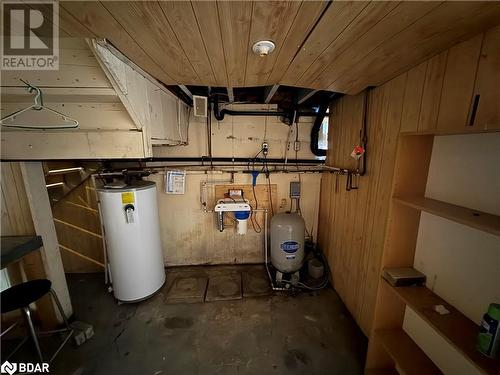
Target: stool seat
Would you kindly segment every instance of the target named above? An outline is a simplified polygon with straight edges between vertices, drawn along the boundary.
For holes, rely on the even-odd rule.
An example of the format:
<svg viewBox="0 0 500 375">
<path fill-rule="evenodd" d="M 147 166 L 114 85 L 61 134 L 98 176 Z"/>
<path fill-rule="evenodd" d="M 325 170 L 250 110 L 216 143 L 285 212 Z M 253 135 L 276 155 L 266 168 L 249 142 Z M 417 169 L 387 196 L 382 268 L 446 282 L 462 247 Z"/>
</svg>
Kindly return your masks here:
<svg viewBox="0 0 500 375">
<path fill-rule="evenodd" d="M 41 298 L 51 290 L 51 281 L 44 279 L 39 279 L 37 280 L 31 280 L 11 287 L 1 292 L 0 296 L 1 302 L 1 314 L 5 313 L 26 307 Z"/>
</svg>

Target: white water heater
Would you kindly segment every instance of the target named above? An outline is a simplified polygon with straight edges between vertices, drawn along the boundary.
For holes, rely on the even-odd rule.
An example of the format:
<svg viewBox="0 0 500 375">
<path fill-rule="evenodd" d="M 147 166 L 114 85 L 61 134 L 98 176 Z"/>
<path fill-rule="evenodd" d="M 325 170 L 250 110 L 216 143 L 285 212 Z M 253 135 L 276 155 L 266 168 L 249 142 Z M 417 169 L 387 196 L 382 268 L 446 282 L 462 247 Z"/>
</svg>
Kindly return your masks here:
<svg viewBox="0 0 500 375">
<path fill-rule="evenodd" d="M 305 252 L 304 246 L 305 238 L 305 224 L 303 218 L 296 213 L 280 213 L 272 217 L 271 222 L 271 244 L 270 255 L 272 265 L 279 271 L 283 273 L 293 273 L 299 270 L 303 264 Z"/>
<path fill-rule="evenodd" d="M 165 271 L 160 236 L 156 183 L 148 181 L 137 181 L 129 185 L 104 187 L 98 190 L 106 242 L 109 265 L 114 295 L 120 302 L 136 302 L 148 298 L 161 288 L 165 281 Z"/>
</svg>

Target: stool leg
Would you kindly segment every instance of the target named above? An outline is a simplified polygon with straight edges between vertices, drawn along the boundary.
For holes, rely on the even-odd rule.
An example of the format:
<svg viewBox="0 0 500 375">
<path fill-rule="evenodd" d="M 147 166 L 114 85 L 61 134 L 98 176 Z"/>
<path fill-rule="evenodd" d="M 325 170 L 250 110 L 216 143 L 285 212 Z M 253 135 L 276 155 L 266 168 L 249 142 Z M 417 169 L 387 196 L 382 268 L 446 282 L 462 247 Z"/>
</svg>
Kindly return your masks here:
<svg viewBox="0 0 500 375">
<path fill-rule="evenodd" d="M 30 334 L 31 337 L 35 346 L 40 362 L 43 362 L 43 358 L 38 341 L 31 316 L 31 311 L 30 313 L 29 307 L 25 307 L 21 309 L 27 322 Z"/>
<path fill-rule="evenodd" d="M 67 329 L 70 330 L 70 327 L 66 317 L 64 311 L 55 291 L 51 288 L 50 291 L 50 293 L 53 298 L 62 317 L 64 322 Z"/>
</svg>

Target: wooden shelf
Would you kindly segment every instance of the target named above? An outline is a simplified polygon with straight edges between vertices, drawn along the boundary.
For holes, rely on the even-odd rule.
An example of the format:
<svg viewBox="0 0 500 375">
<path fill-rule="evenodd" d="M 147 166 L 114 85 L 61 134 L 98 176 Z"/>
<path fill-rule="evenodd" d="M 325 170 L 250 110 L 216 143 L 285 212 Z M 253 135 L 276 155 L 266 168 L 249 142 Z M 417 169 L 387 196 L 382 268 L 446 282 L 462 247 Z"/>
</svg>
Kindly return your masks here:
<svg viewBox="0 0 500 375">
<path fill-rule="evenodd" d="M 375 331 L 375 339 L 380 341 L 382 345 L 396 364 L 396 367 L 406 375 L 419 375 L 423 374 L 430 375 L 437 375 L 442 373 L 439 369 L 404 331 L 400 329 L 391 329 L 389 330 L 379 330 Z"/>
<path fill-rule="evenodd" d="M 467 358 L 477 368 L 484 373 L 498 375 L 500 372 L 500 360 L 491 359 L 485 356 L 476 350 L 475 346 L 479 328 L 478 326 L 455 308 L 441 298 L 425 287 L 392 287 L 384 280 L 383 282 L 405 303 L 438 332 L 444 338 Z M 450 312 L 449 314 L 441 315 L 434 310 L 434 306 L 439 304 L 444 305 Z"/>
<path fill-rule="evenodd" d="M 427 212 L 464 225 L 498 236 L 500 236 L 500 216 L 490 214 L 440 201 L 429 198 L 416 196 L 409 197 L 393 197 L 394 201 L 404 205 L 418 210 Z"/>
</svg>

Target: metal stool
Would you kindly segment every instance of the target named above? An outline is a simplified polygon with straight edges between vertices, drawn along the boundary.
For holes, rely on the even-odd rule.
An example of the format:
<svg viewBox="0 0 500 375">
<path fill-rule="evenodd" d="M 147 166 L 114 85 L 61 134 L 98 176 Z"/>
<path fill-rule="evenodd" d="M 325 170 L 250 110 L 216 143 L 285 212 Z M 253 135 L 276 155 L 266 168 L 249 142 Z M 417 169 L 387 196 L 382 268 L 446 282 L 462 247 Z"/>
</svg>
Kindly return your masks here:
<svg viewBox="0 0 500 375">
<path fill-rule="evenodd" d="M 27 323 L 29 334 L 34 344 L 40 362 L 44 362 L 38 339 L 44 335 L 50 335 L 65 332 L 69 332 L 62 343 L 50 358 L 49 363 L 53 360 L 71 337 L 73 332 L 68 323 L 66 317 L 59 300 L 55 292 L 51 287 L 51 282 L 46 279 L 39 279 L 25 282 L 11 287 L 5 290 L 0 293 L 1 305 L 1 314 L 20 309 Z M 36 332 L 32 320 L 29 305 L 35 302 L 47 294 L 50 293 L 63 319 L 66 328 L 48 331 Z M 27 341 L 27 337 L 11 352 L 5 360 L 7 360 Z M 0 334 L 0 337 L 4 335 L 17 325 L 17 322 Z"/>
</svg>

